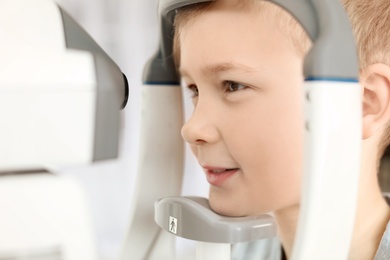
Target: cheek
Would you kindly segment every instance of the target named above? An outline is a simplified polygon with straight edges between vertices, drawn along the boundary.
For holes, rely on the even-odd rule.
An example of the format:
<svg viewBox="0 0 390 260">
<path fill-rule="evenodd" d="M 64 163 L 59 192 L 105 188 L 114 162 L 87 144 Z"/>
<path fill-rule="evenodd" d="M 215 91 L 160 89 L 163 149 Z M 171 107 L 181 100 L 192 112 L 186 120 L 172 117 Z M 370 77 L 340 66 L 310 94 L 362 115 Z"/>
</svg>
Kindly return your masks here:
<svg viewBox="0 0 390 260">
<path fill-rule="evenodd" d="M 272 178 L 280 176 L 289 175 L 290 173 L 299 171 L 302 165 L 303 149 L 303 131 L 302 124 L 298 119 L 294 122 L 286 122 L 269 122 L 266 124 L 256 123 L 247 131 L 242 131 L 240 136 L 235 143 L 231 145 L 232 154 L 244 169 L 247 167 L 250 172 L 262 172 L 267 176 L 260 176 L 260 178 L 264 177 L 268 177 Z"/>
<path fill-rule="evenodd" d="M 236 159 L 243 171 L 242 180 L 242 184 L 248 192 L 253 203 L 259 204 L 256 208 L 276 209 L 299 202 L 299 198 L 301 174 L 303 162 L 303 117 L 300 102 L 284 102 L 284 106 L 279 106 L 273 105 L 269 107 L 256 108 L 252 108 L 252 113 L 245 113 L 236 123 L 236 127 L 232 124 L 229 128 L 233 130 L 225 139 L 234 158 Z M 260 198 L 268 198 L 264 200 Z"/>
<path fill-rule="evenodd" d="M 259 101 L 247 108 L 246 111 L 238 111 L 235 120 L 231 120 L 228 126 L 224 127 L 228 130 L 224 139 L 228 142 L 232 140 L 231 145 L 235 146 L 231 150 L 240 150 L 245 156 L 258 154 L 258 152 L 265 153 L 279 153 L 279 158 L 283 159 L 283 155 L 295 150 L 303 146 L 304 123 L 302 106 L 300 95 L 295 94 L 295 97 L 286 99 L 280 98 L 271 102 L 267 103 Z"/>
</svg>

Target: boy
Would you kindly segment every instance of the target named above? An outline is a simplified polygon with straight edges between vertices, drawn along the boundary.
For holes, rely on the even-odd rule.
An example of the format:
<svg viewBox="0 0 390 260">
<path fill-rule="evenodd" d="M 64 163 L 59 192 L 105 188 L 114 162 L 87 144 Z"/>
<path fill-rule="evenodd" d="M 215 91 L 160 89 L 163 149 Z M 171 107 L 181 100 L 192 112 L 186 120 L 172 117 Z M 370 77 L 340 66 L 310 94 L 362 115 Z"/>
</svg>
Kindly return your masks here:
<svg viewBox="0 0 390 260">
<path fill-rule="evenodd" d="M 184 8 L 178 12 L 175 22 L 176 29 L 174 51 L 176 64 L 184 85 L 193 95 L 194 113 L 182 129 L 183 138 L 188 142 L 204 171 L 210 186 L 209 200 L 213 210 L 223 215 L 236 216 L 256 215 L 273 211 L 277 221 L 280 239 L 287 257 L 291 256 L 299 211 L 300 189 L 303 156 L 303 114 L 301 103 L 303 58 L 310 46 L 310 41 L 301 28 L 288 14 L 269 2 L 254 0 L 241 1 L 218 0 Z M 383 259 L 390 257 L 390 245 L 385 242 L 390 236 L 390 231 L 384 234 L 390 215 L 390 209 L 382 195 L 377 180 L 378 162 L 389 141 L 387 123 L 390 119 L 390 52 L 389 47 L 390 5 L 387 0 L 368 1 L 364 0 L 344 0 L 346 8 L 353 24 L 358 46 L 361 64 L 361 78 L 363 101 L 363 131 L 362 142 L 363 150 L 358 204 L 355 229 L 351 245 L 349 259 Z"/>
</svg>

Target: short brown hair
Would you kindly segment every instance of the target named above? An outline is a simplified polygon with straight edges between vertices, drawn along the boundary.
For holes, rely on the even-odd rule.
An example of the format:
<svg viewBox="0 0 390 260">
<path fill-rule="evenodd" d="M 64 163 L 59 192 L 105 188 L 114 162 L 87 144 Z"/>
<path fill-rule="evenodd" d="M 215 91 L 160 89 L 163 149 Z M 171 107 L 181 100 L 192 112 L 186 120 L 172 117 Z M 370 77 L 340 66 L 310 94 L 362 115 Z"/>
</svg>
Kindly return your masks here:
<svg viewBox="0 0 390 260">
<path fill-rule="evenodd" d="M 360 68 L 364 68 L 375 63 L 383 63 L 390 66 L 390 0 L 342 0 L 342 1 L 347 12 L 352 25 L 356 41 L 359 56 Z"/>
<path fill-rule="evenodd" d="M 361 69 L 363 69 L 372 64 L 378 63 L 382 63 L 390 66 L 390 0 L 342 0 L 352 25 L 356 41 Z M 390 143 L 390 124 L 388 123 L 385 129 L 386 129 L 378 148 L 379 156 L 380 158 Z"/>
</svg>

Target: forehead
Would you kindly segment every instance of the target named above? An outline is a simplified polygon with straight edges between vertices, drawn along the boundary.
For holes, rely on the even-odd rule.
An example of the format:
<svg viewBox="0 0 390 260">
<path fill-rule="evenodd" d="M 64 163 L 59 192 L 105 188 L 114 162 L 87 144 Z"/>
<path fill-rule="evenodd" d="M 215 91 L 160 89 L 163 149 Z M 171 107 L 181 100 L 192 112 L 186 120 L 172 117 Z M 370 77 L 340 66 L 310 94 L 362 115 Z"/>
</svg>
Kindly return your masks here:
<svg viewBox="0 0 390 260">
<path fill-rule="evenodd" d="M 255 67 L 262 66 L 266 63 L 273 62 L 278 63 L 283 61 L 281 53 L 288 51 L 292 52 L 291 44 L 281 29 L 279 21 L 280 17 L 280 13 L 277 8 L 271 4 L 267 3 L 237 7 L 228 1 L 221 1 L 196 16 L 181 29 L 180 38 L 180 71 L 184 74 L 198 66 L 201 71 L 211 71 L 204 68 L 217 67 L 222 66 L 214 64 L 224 64 L 222 68 L 228 65 L 241 64 L 239 67 Z"/>
</svg>

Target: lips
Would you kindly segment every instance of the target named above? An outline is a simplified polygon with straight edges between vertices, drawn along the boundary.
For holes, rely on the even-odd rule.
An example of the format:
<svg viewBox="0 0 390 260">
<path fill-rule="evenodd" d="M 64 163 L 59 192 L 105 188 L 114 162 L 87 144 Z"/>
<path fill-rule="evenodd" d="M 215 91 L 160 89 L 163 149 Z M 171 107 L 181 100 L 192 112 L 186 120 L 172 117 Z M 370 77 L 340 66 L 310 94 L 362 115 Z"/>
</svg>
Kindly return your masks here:
<svg viewBox="0 0 390 260">
<path fill-rule="evenodd" d="M 227 181 L 234 175 L 238 172 L 239 168 L 229 168 L 211 167 L 203 167 L 205 171 L 207 179 L 207 180 L 211 185 L 218 186 L 222 186 Z"/>
</svg>

